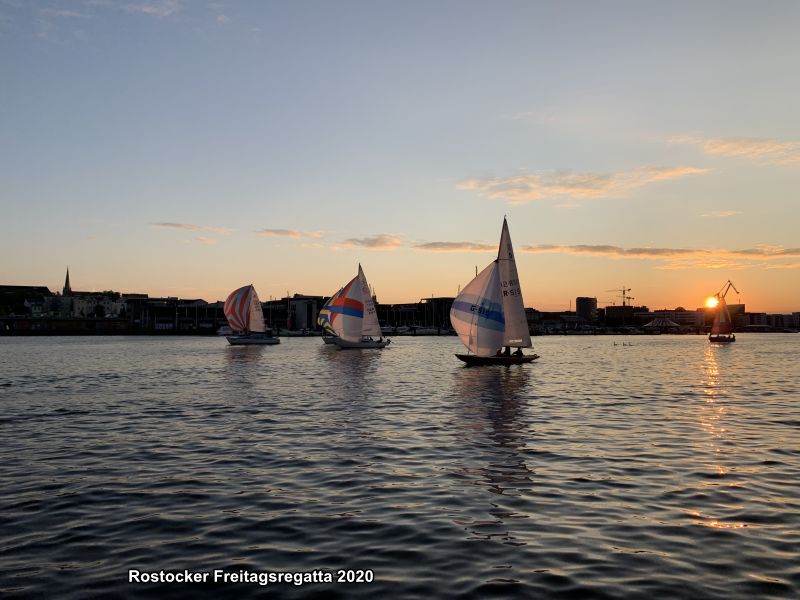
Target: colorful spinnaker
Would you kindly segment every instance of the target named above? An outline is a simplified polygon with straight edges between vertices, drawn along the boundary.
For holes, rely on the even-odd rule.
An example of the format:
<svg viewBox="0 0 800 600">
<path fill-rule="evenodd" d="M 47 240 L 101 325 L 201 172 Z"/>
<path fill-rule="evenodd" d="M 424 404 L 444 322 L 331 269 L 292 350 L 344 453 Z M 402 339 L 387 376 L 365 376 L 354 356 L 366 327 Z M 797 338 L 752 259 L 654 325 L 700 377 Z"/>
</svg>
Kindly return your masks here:
<svg viewBox="0 0 800 600">
<path fill-rule="evenodd" d="M 263 316 L 263 310 L 259 298 L 253 285 L 246 285 L 232 292 L 228 297 L 224 305 L 224 313 L 232 330 L 237 334 L 261 333 L 265 331 L 265 326 Z"/>
<path fill-rule="evenodd" d="M 317 325 L 323 329 L 323 331 L 332 335 L 337 335 L 332 325 L 332 321 L 333 313 L 331 309 L 331 304 L 336 301 L 336 300 L 344 289 L 342 288 L 329 298 L 320 310 L 318 314 Z"/>
</svg>

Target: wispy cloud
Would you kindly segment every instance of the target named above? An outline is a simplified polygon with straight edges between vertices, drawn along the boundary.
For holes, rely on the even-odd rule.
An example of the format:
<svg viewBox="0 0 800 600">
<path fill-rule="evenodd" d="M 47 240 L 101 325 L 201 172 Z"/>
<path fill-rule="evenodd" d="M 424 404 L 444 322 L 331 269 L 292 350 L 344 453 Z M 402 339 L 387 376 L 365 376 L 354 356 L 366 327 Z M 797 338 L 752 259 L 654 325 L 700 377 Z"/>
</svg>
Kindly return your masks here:
<svg viewBox="0 0 800 600">
<path fill-rule="evenodd" d="M 497 250 L 497 245 L 479 242 L 430 242 L 426 243 L 420 243 L 413 245 L 413 248 L 418 250 L 440 252 L 485 252 Z"/>
<path fill-rule="evenodd" d="M 476 191 L 493 200 L 504 200 L 514 204 L 524 204 L 532 201 L 566 197 L 578 199 L 594 199 L 624 196 L 636 189 L 651 184 L 703 173 L 705 169 L 694 167 L 680 166 L 678 167 L 645 167 L 631 171 L 615 173 L 574 173 L 570 171 L 557 171 L 553 172 L 511 176 L 502 178 L 475 178 L 462 181 L 456 186 L 462 190 Z"/>
<path fill-rule="evenodd" d="M 525 245 L 520 248 L 522 252 L 537 253 L 555 253 L 579 255 L 605 256 L 615 258 L 653 259 L 691 257 L 729 257 L 745 258 L 756 260 L 771 260 L 792 257 L 800 257 L 800 248 L 786 248 L 766 245 L 748 249 L 712 249 L 690 248 L 668 248 L 638 247 L 628 248 L 611 245 L 563 245 L 542 244 L 538 245 Z"/>
<path fill-rule="evenodd" d="M 678 136 L 669 139 L 670 143 L 700 145 L 705 155 L 751 159 L 761 164 L 772 164 L 788 166 L 800 166 L 800 142 L 794 141 L 785 141 L 772 138 L 738 137 L 705 138 L 693 136 Z"/>
<path fill-rule="evenodd" d="M 376 250 L 389 250 L 399 248 L 403 243 L 403 237 L 395 234 L 378 234 L 372 236 L 361 238 L 350 238 L 343 241 L 335 246 L 337 248 L 360 247 Z"/>
<path fill-rule="evenodd" d="M 733 211 L 730 210 L 726 211 L 717 211 L 706 213 L 701 214 L 700 217 L 725 218 L 742 214 L 744 214 L 740 211 Z"/>
<path fill-rule="evenodd" d="M 61 18 L 88 18 L 92 16 L 90 14 L 74 10 L 68 9 L 43 8 L 39 10 L 39 14 L 44 17 Z"/>
<path fill-rule="evenodd" d="M 788 270 L 793 270 L 800 269 L 800 263 L 786 263 L 782 264 L 771 264 L 766 266 L 766 269 L 771 270 L 775 269 Z"/>
<path fill-rule="evenodd" d="M 321 231 L 306 231 L 290 229 L 274 229 L 266 228 L 256 231 L 256 234 L 260 236 L 275 237 L 306 238 L 313 238 L 317 239 L 323 236 Z"/>
<path fill-rule="evenodd" d="M 787 248 L 765 245 L 754 248 L 740 249 L 669 248 L 636 247 L 628 248 L 611 245 L 562 245 L 542 244 L 522 246 L 519 251 L 531 253 L 553 253 L 580 256 L 597 256 L 618 259 L 629 259 L 652 260 L 663 262 L 656 268 L 673 270 L 680 269 L 744 269 L 770 262 L 766 268 L 792 268 L 771 261 L 800 257 L 800 248 Z"/>
<path fill-rule="evenodd" d="M 168 17 L 180 11 L 181 7 L 179 0 L 151 0 L 148 2 L 126 4 L 124 8 L 126 12 L 142 14 L 161 18 Z"/>
<path fill-rule="evenodd" d="M 199 225 L 188 223 L 162 222 L 150 223 L 154 228 L 183 230 L 188 231 L 204 231 L 222 234 L 227 234 L 232 233 L 233 229 L 223 227 Z"/>
<path fill-rule="evenodd" d="M 230 18 L 224 14 L 218 14 L 215 19 L 218 24 L 223 25 L 229 22 Z"/>
<path fill-rule="evenodd" d="M 193 239 L 197 242 L 206 245 L 213 245 L 217 243 L 217 239 L 202 236 L 198 236 Z"/>
</svg>

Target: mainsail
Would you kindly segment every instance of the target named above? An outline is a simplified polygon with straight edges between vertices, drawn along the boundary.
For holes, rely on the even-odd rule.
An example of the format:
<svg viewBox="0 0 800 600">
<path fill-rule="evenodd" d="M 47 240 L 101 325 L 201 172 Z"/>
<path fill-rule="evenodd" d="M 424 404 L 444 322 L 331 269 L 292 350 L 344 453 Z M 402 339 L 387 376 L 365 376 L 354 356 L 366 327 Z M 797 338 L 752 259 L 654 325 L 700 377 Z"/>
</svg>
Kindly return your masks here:
<svg viewBox="0 0 800 600">
<path fill-rule="evenodd" d="M 501 294 L 499 261 L 495 260 L 467 285 L 455 299 L 451 308 L 450 317 L 453 327 L 464 345 L 478 356 L 493 356 L 503 344 L 504 340 L 506 323 L 503 310 L 503 298 Z"/>
<path fill-rule="evenodd" d="M 361 336 L 381 335 L 381 330 L 370 288 L 360 264 L 359 265 L 358 278 L 361 286 L 362 296 L 364 307 Z"/>
<path fill-rule="evenodd" d="M 224 305 L 224 313 L 232 330 L 237 333 L 264 332 L 265 328 L 262 306 L 255 289 L 252 285 L 246 285 L 232 292 L 228 297 Z"/>
<path fill-rule="evenodd" d="M 717 313 L 714 322 L 712 326 L 711 335 L 725 335 L 733 333 L 733 325 L 724 296 L 718 296 L 719 301 L 717 307 Z"/>
<path fill-rule="evenodd" d="M 532 346 L 514 255 L 507 223 L 504 218 L 498 254 L 499 275 L 502 294 L 503 311 L 505 318 L 505 331 L 503 341 L 503 346 L 518 347 L 528 347 Z"/>
</svg>

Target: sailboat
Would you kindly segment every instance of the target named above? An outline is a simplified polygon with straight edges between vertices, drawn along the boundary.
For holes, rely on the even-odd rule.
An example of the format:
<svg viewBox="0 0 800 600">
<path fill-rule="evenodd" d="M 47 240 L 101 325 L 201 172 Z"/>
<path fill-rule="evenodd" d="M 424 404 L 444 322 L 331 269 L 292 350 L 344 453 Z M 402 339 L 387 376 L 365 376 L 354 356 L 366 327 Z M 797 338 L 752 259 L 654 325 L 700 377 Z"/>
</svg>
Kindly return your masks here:
<svg viewBox="0 0 800 600">
<path fill-rule="evenodd" d="M 279 338 L 266 334 L 262 306 L 255 289 L 252 285 L 247 285 L 233 291 L 228 297 L 224 305 L 224 313 L 234 334 L 225 337 L 231 345 L 271 345 L 280 343 Z"/>
<path fill-rule="evenodd" d="M 391 340 L 381 338 L 376 341 L 371 336 L 382 336 L 374 304 L 366 278 L 359 263 L 358 274 L 336 294 L 328 304 L 330 326 L 336 336 L 332 342 L 341 349 L 376 348 L 384 348 Z"/>
<path fill-rule="evenodd" d="M 469 366 L 490 365 L 507 365 L 529 363 L 539 357 L 535 354 L 522 354 L 522 348 L 532 347 L 511 240 L 506 219 L 504 218 L 497 258 L 475 277 L 459 294 L 454 301 L 450 313 L 451 323 L 462 342 L 472 354 L 455 354 Z M 515 352 L 511 353 L 511 348 L 518 348 Z M 505 345 L 505 351 L 500 351 Z"/>
<path fill-rule="evenodd" d="M 332 318 L 334 314 L 331 308 L 331 304 L 336 301 L 336 300 L 344 289 L 340 289 L 326 301 L 318 313 L 317 324 L 323 331 L 322 339 L 325 344 L 333 344 L 335 336 L 337 335 L 332 325 Z"/>
<path fill-rule="evenodd" d="M 722 343 L 728 343 L 735 342 L 736 338 L 733 332 L 733 323 L 727 305 L 725 297 L 728 291 L 732 288 L 739 294 L 732 282 L 729 280 L 715 296 L 718 301 L 716 314 L 709 337 L 709 342 Z"/>
</svg>

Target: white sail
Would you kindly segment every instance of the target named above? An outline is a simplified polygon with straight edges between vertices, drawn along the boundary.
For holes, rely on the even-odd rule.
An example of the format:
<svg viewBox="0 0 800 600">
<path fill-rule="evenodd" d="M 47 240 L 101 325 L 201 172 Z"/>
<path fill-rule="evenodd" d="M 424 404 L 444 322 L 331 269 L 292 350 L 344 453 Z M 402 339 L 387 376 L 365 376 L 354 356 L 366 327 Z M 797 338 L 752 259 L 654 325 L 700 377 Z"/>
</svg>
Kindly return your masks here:
<svg viewBox="0 0 800 600">
<path fill-rule="evenodd" d="M 248 326 L 249 332 L 263 333 L 265 330 L 265 325 L 263 315 L 263 310 L 262 305 L 254 287 L 253 286 L 250 300 Z"/>
<path fill-rule="evenodd" d="M 357 275 L 343 288 L 338 297 L 329 307 L 332 313 L 332 326 L 337 335 L 343 339 L 352 342 L 359 342 L 362 337 L 362 332 L 364 309 L 362 286 Z"/>
<path fill-rule="evenodd" d="M 513 347 L 532 347 L 527 320 L 525 313 L 523 299 L 510 236 L 506 220 L 504 219 L 498 253 L 500 287 L 502 291 L 503 312 L 505 317 L 505 331 L 502 345 Z"/>
<path fill-rule="evenodd" d="M 363 313 L 362 328 L 361 332 L 362 336 L 381 335 L 380 325 L 377 316 L 376 310 L 369 286 L 360 264 L 359 265 L 358 277 L 360 284 L 362 296 L 362 301 L 364 306 Z"/>
<path fill-rule="evenodd" d="M 460 339 L 469 350 L 479 356 L 490 356 L 496 354 L 504 342 L 505 324 L 499 274 L 499 261 L 493 261 L 464 288 L 454 301 L 450 313 L 451 322 Z"/>
</svg>

